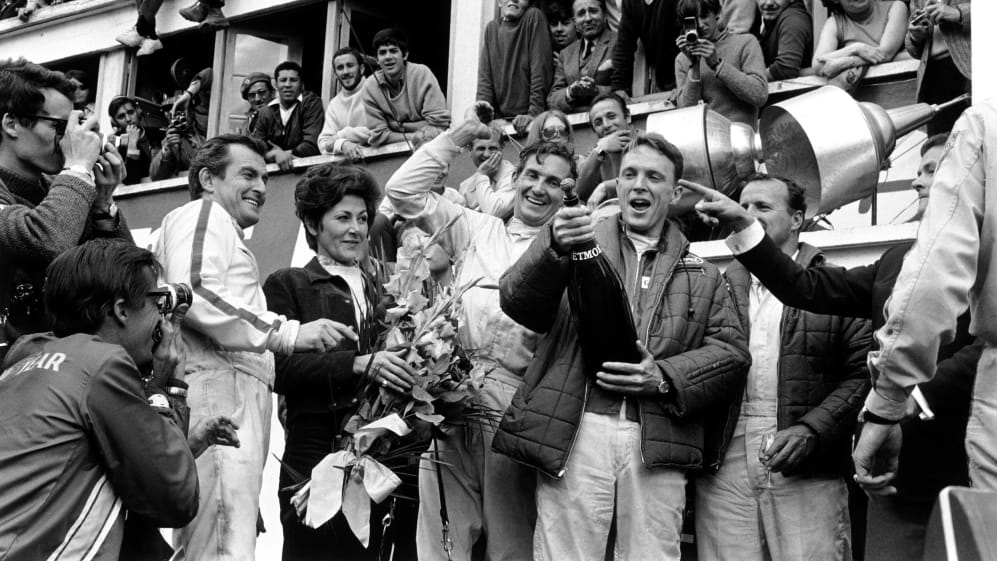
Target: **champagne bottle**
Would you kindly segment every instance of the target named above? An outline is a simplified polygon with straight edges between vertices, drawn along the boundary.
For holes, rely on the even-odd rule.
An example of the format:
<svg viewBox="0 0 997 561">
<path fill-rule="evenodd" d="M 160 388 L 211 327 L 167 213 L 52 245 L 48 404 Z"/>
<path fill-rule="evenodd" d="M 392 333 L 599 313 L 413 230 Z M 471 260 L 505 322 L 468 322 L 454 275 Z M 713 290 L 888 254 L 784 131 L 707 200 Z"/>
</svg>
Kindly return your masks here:
<svg viewBox="0 0 997 561">
<path fill-rule="evenodd" d="M 593 380 L 606 361 L 639 363 L 642 357 L 636 345 L 637 336 L 629 300 L 620 277 L 596 242 L 591 241 L 574 245 L 570 250 L 570 269 L 567 289 L 570 308 L 578 335 L 586 375 Z M 579 198 L 574 192 L 575 181 L 569 178 L 562 181 L 561 187 L 564 192 L 563 206 L 578 206 Z"/>
</svg>

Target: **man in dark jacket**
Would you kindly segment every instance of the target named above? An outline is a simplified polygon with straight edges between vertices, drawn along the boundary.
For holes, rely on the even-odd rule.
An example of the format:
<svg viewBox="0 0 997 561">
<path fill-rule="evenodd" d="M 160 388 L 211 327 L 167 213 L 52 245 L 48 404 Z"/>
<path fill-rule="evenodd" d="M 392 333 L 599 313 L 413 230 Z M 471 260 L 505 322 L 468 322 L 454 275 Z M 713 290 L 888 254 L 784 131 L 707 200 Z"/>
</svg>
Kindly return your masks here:
<svg viewBox="0 0 997 561">
<path fill-rule="evenodd" d="M 871 336 L 867 320 L 802 312 L 785 306 L 739 263 L 733 263 L 726 272 L 747 330 L 752 361 L 737 427 L 719 473 L 697 479 L 696 512 L 697 543 L 700 561 L 732 559 L 785 561 L 804 559 L 842 560 L 850 557 L 850 528 L 847 487 L 844 477 L 850 473 L 850 440 L 855 421 L 869 387 L 864 366 Z M 804 267 L 818 266 L 825 260 L 817 248 L 798 241 L 806 210 L 805 191 L 793 181 L 759 174 L 749 179 L 741 194 L 741 205 L 763 225 L 765 231 L 782 252 Z"/>
<path fill-rule="evenodd" d="M 947 485 L 968 485 L 969 479 L 964 443 L 976 368 L 983 345 L 968 333 L 969 313 L 960 317 L 955 339 L 939 351 L 935 378 L 930 382 L 918 385 L 908 405 L 908 415 L 902 423 L 903 445 L 900 454 L 900 469 L 894 482 L 897 495 L 873 497 L 869 502 L 866 531 L 876 539 L 866 541 L 865 554 L 866 561 L 886 561 L 922 558 L 926 525 L 938 492 Z M 907 242 L 889 249 L 874 264 L 848 269 L 827 265 L 805 268 L 783 254 L 739 206 L 724 196 L 711 190 L 702 189 L 710 201 L 699 206 L 700 210 L 734 226 L 740 232 L 729 238 L 736 258 L 769 290 L 787 305 L 817 313 L 832 313 L 871 319 L 873 332 L 883 326 L 885 305 L 892 292 L 904 258 L 913 242 Z M 922 148 L 922 163 L 912 187 L 924 198 L 933 184 L 933 173 L 941 151 L 937 141 L 929 139 Z"/>
<path fill-rule="evenodd" d="M 131 235 L 113 200 L 112 193 L 123 177 L 124 166 L 118 152 L 108 145 L 102 146 L 95 117 L 80 123 L 80 111 L 74 111 L 72 97 L 77 87 L 63 75 L 22 59 L 0 61 L 0 358 L 18 335 L 50 329 L 41 304 L 41 291 L 45 268 L 59 254 L 85 240 L 98 237 L 115 237 L 131 241 Z"/>
<path fill-rule="evenodd" d="M 164 315 L 173 308 L 167 291 L 157 288 L 159 265 L 149 251 L 114 241 L 96 240 L 66 251 L 52 262 L 45 285 L 45 303 L 55 333 L 23 336 L 9 354 L 0 381 L 0 401 L 4 430 L 0 435 L 0 505 L 0 558 L 13 561 L 43 559 L 119 559 L 127 512 L 159 527 L 181 527 L 192 519 L 198 510 L 198 480 L 194 456 L 185 436 L 187 423 L 186 390 L 181 366 L 179 316 L 168 322 Z"/>
<path fill-rule="evenodd" d="M 688 242 L 667 218 L 668 206 L 682 194 L 675 184 L 683 168 L 681 152 L 657 134 L 638 135 L 622 159 L 619 190 L 622 212 L 593 226 L 586 208 L 563 207 L 520 259 L 500 280 L 502 311 L 527 328 L 545 334 L 495 438 L 495 449 L 537 469 L 537 524 L 533 547 L 535 559 L 602 560 L 615 510 L 615 558 L 678 560 L 687 473 L 716 468 L 732 433 L 748 359 L 744 332 L 726 283 L 717 268 L 688 252 Z M 636 343 L 643 359 L 638 363 L 606 362 L 592 381 L 585 375 L 578 338 L 564 294 L 571 260 L 570 247 L 595 239 L 624 281 L 640 340 Z"/>
<path fill-rule="evenodd" d="M 277 163 L 282 170 L 291 170 L 293 158 L 319 155 L 317 140 L 324 123 L 324 108 L 320 98 L 311 92 L 304 91 L 304 83 L 301 76 L 302 71 L 300 65 L 292 61 L 284 61 L 276 67 L 274 73 L 278 95 L 266 108 L 261 111 L 252 132 L 252 136 L 268 143 L 269 149 L 266 158 L 267 162 Z"/>
</svg>

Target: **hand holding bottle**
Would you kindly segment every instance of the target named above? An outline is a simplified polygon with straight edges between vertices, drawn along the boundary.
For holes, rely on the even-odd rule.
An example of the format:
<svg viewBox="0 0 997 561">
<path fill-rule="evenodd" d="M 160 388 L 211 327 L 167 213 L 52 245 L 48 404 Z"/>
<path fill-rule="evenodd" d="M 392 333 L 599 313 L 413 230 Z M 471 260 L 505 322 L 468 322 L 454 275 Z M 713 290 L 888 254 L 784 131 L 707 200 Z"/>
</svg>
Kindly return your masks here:
<svg viewBox="0 0 997 561">
<path fill-rule="evenodd" d="M 659 389 L 664 377 L 654 358 L 642 342 L 638 340 L 636 346 L 642 359 L 639 363 L 609 362 L 602 363 L 603 369 L 596 374 L 596 384 L 606 390 L 633 396 L 643 396 L 658 395 L 662 393 Z"/>
<path fill-rule="evenodd" d="M 575 245 L 594 240 L 594 229 L 589 208 L 582 206 L 566 206 L 558 210 L 554 217 L 552 227 L 555 250 L 562 254 L 566 253 Z"/>
</svg>

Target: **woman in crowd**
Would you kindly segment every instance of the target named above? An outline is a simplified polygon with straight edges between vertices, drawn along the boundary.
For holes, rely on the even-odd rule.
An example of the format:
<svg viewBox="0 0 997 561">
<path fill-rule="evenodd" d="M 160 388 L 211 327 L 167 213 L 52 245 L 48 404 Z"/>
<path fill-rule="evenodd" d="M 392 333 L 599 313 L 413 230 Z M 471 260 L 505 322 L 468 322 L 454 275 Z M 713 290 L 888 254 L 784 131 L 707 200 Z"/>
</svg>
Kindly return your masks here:
<svg viewBox="0 0 997 561">
<path fill-rule="evenodd" d="M 569 148 L 569 150 L 574 150 L 573 139 L 573 129 L 566 115 L 561 111 L 553 109 L 539 114 L 530 125 L 525 146 L 528 146 L 543 141 L 553 142 Z"/>
<path fill-rule="evenodd" d="M 359 340 L 327 353 L 296 353 L 276 357 L 275 392 L 287 398 L 287 436 L 278 494 L 284 535 L 283 560 L 326 560 L 332 555 L 345 559 L 377 559 L 381 525 L 380 520 L 390 500 L 373 509 L 371 517 L 371 547 L 366 550 L 351 532 L 344 517 L 339 514 L 317 530 L 302 524 L 289 500 L 297 489 L 288 489 L 309 476 L 316 463 L 341 446 L 342 429 L 355 406 L 364 376 L 370 376 L 376 383 L 400 392 L 411 389 L 413 371 L 402 358 L 388 351 L 375 351 L 377 336 L 375 320 L 379 289 L 373 280 L 376 263 L 367 257 L 368 225 L 374 215 L 379 189 L 374 177 L 361 168 L 331 163 L 312 167 L 295 188 L 296 213 L 304 225 L 308 244 L 317 254 L 304 268 L 285 268 L 268 277 L 264 287 L 269 309 L 304 323 L 324 317 L 351 327 Z M 413 511 L 409 517 L 414 523 L 414 505 L 399 505 Z M 402 529 L 395 531 L 396 536 L 413 534 Z"/>
<path fill-rule="evenodd" d="M 875 0 L 822 0 L 833 16 L 824 24 L 814 55 L 813 69 L 816 74 L 828 78 L 829 83 L 847 90 L 853 89 L 865 74 L 870 66 L 893 60 L 904 45 L 908 16 L 907 4 L 898 0 L 887 1 Z"/>
</svg>

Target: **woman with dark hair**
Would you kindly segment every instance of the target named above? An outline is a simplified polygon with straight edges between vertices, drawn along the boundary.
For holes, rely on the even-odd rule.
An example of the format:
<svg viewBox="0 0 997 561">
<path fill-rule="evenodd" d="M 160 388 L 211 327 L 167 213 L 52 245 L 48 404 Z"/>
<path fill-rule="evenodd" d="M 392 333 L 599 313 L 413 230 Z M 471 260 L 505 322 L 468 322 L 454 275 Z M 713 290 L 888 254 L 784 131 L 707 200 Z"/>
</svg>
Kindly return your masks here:
<svg viewBox="0 0 997 561">
<path fill-rule="evenodd" d="M 345 559 L 377 559 L 383 509 L 372 508 L 370 549 L 365 549 L 352 533 L 342 514 L 316 530 L 301 523 L 290 501 L 296 487 L 326 455 L 341 447 L 342 430 L 358 400 L 357 391 L 366 375 L 390 390 L 405 391 L 411 389 L 413 371 L 401 357 L 389 351 L 376 351 L 375 311 L 379 289 L 372 278 L 376 264 L 367 255 L 368 230 L 380 192 L 374 177 L 361 168 L 330 163 L 311 168 L 295 189 L 296 213 L 304 225 L 307 243 L 318 254 L 303 268 L 280 269 L 268 278 L 263 288 L 271 310 L 303 323 L 324 317 L 350 326 L 358 336 L 358 343 L 349 342 L 333 351 L 322 353 L 296 353 L 276 356 L 275 392 L 285 397 L 287 409 L 287 436 L 278 494 L 284 535 L 283 560 L 324 560 L 334 556 Z"/>
</svg>

